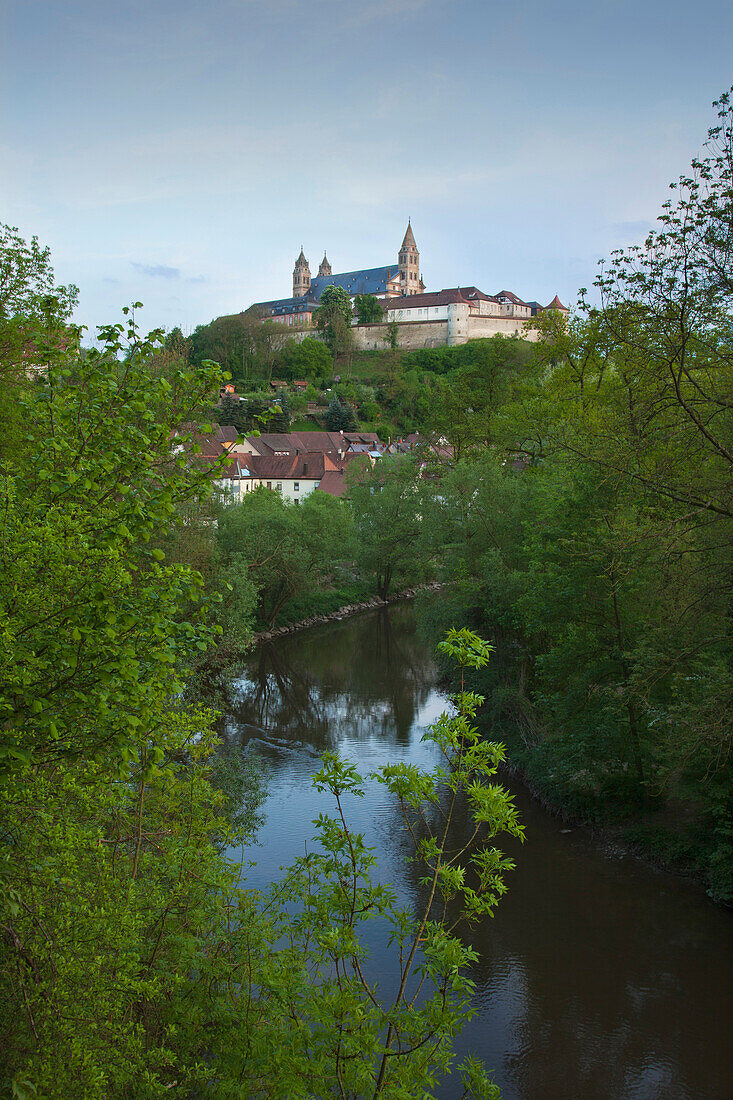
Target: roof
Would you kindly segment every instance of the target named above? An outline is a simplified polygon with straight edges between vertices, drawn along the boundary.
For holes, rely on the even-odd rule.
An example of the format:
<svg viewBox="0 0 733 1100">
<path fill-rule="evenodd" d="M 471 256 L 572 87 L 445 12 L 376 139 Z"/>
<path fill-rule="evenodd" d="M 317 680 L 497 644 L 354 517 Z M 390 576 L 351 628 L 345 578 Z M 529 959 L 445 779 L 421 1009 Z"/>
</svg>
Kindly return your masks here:
<svg viewBox="0 0 733 1100">
<path fill-rule="evenodd" d="M 347 490 L 346 481 L 343 470 L 336 470 L 334 471 L 326 471 L 320 481 L 316 491 L 320 492 L 324 492 L 335 497 L 343 497 Z"/>
<path fill-rule="evenodd" d="M 253 470 L 255 477 L 261 480 L 289 479 L 304 480 L 320 480 L 323 476 L 326 468 L 325 463 L 325 456 L 321 453 L 311 453 L 281 456 L 252 456 L 249 462 Z"/>
<path fill-rule="evenodd" d="M 353 297 L 357 294 L 369 294 L 376 295 L 386 293 L 388 282 L 399 276 L 399 264 L 392 264 L 387 266 L 328 275 L 318 275 L 312 279 L 308 293 L 304 295 L 254 303 L 252 308 L 261 309 L 275 315 L 311 312 L 318 308 L 320 297 L 326 286 L 332 285 L 342 287 Z"/>
<path fill-rule="evenodd" d="M 470 304 L 468 299 L 464 297 L 460 288 L 450 288 L 436 292 L 412 295 L 386 299 L 382 304 L 388 310 L 420 307 L 444 305 L 454 303 Z"/>
<path fill-rule="evenodd" d="M 554 299 L 544 308 L 548 310 L 552 309 L 556 309 L 564 311 L 569 312 L 567 308 L 562 304 L 557 295 L 555 295 Z"/>
<path fill-rule="evenodd" d="M 342 287 L 353 297 L 357 294 L 378 294 L 386 292 L 388 282 L 399 275 L 399 267 L 396 263 L 380 267 L 335 274 L 328 276 L 317 276 L 311 281 L 310 296 L 318 300 L 326 286 L 332 285 Z"/>
<path fill-rule="evenodd" d="M 233 454 L 230 461 L 221 466 L 218 471 L 218 478 L 234 480 L 236 479 L 256 477 L 253 468 L 253 456 L 237 454 Z"/>
<path fill-rule="evenodd" d="M 516 305 L 528 306 L 529 304 L 517 296 L 512 292 L 505 290 L 501 290 L 494 296 L 494 300 L 499 300 L 506 299 Z"/>
<path fill-rule="evenodd" d="M 250 436 L 250 442 L 259 450 L 260 446 L 271 453 L 282 452 L 289 454 L 296 454 L 306 452 L 312 452 L 336 454 L 346 449 L 346 442 L 341 432 L 313 431 L 314 432 L 278 433 L 263 433 L 258 436 Z"/>
<path fill-rule="evenodd" d="M 417 248 L 410 221 L 408 218 L 408 226 L 402 243 L 401 250 L 409 247 Z"/>
<path fill-rule="evenodd" d="M 318 307 L 318 302 L 310 293 L 307 295 L 280 299 L 263 302 L 254 303 L 252 308 L 257 308 L 268 312 L 272 315 L 305 312 L 311 312 Z"/>
<path fill-rule="evenodd" d="M 374 432 L 344 432 L 344 438 L 351 443 L 381 443 L 378 434 Z"/>
<path fill-rule="evenodd" d="M 262 445 L 273 454 L 276 452 L 284 452 L 288 454 L 296 454 L 300 448 L 296 444 L 292 435 L 283 433 L 263 433 L 258 436 L 252 437 L 252 441 L 257 449 Z"/>
<path fill-rule="evenodd" d="M 217 457 L 228 451 L 231 445 L 235 443 L 239 433 L 234 426 L 217 426 L 213 432 L 205 434 L 199 432 L 196 425 L 184 424 L 181 431 L 190 435 L 190 440 L 184 444 L 187 450 L 195 446 L 201 447 L 201 455 L 208 457 Z"/>
</svg>

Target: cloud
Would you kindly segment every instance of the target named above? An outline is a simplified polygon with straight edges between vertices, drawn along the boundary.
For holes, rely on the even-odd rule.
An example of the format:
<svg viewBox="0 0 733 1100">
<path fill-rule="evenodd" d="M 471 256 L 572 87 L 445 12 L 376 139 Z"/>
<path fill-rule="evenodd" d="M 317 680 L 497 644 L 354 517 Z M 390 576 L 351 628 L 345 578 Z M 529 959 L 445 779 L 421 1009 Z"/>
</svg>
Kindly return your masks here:
<svg viewBox="0 0 733 1100">
<path fill-rule="evenodd" d="M 140 273 L 151 277 L 169 279 L 178 279 L 182 276 L 179 268 L 170 267 L 162 265 L 148 265 L 136 262 L 132 262 L 133 268 Z"/>
</svg>

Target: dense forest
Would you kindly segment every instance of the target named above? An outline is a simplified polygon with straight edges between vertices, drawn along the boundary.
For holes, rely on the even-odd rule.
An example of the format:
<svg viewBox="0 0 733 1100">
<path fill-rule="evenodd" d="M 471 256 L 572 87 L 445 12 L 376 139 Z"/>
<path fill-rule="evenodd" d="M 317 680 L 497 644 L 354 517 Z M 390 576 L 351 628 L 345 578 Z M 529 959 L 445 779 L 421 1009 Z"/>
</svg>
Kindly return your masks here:
<svg viewBox="0 0 733 1100">
<path fill-rule="evenodd" d="M 428 1096 L 451 1064 L 453 1037 L 470 1011 L 469 951 L 439 917 L 457 896 L 471 919 L 493 911 L 508 864 L 493 838 L 522 832 L 510 799 L 492 781 L 505 756 L 545 798 L 579 821 L 600 823 L 666 863 L 693 871 L 716 900 L 733 903 L 733 721 L 731 520 L 733 515 L 733 110 L 724 95 L 704 155 L 678 183 L 645 243 L 614 255 L 568 323 L 552 312 L 539 319 L 539 342 L 497 339 L 432 351 L 377 353 L 361 365 L 371 373 L 333 385 L 350 352 L 314 339 L 295 363 L 257 318 L 218 327 L 219 354 L 205 332 L 140 335 L 131 309 L 88 350 L 71 324 L 76 288 L 55 286 L 48 251 L 5 227 L 0 236 L 0 408 L 2 751 L 2 936 L 3 1089 L 15 1097 Z M 381 773 L 416 841 L 430 891 L 425 913 L 406 912 L 372 876 L 372 858 L 343 815 L 343 795 L 362 788 L 348 762 L 326 755 L 317 780 L 336 810 L 319 821 L 320 853 L 303 858 L 267 895 L 248 891 L 230 851 L 256 833 L 262 779 L 245 760 L 218 747 L 204 687 L 244 650 L 257 626 L 294 620 L 371 593 L 386 599 L 406 585 L 430 578 L 446 582 L 439 601 L 421 600 L 421 623 L 439 639 L 456 709 L 429 732 L 448 760 L 438 783 L 405 766 Z M 207 421 L 226 381 L 257 381 L 242 412 L 255 424 L 299 411 L 267 403 L 265 387 L 280 368 L 310 380 L 319 402 L 328 392 L 367 423 L 419 430 L 442 445 L 352 468 L 346 500 L 314 495 L 297 508 L 265 489 L 232 507 L 212 498 L 211 478 L 179 448 Z M 386 920 L 402 951 L 394 1001 L 382 1005 L 361 972 L 360 927 L 375 915 Z M 417 816 L 435 822 L 461 791 L 486 843 L 458 854 L 446 852 L 451 813 L 430 835 L 414 832 Z M 497 1097 L 486 1071 L 471 1061 L 459 1068 L 467 1096 Z"/>
</svg>

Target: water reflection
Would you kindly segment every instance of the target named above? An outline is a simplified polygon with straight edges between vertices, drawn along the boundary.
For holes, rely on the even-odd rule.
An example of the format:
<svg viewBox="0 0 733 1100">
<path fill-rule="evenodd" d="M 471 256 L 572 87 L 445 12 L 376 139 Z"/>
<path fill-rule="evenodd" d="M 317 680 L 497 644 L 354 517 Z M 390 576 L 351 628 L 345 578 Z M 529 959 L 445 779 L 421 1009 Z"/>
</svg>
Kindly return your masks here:
<svg viewBox="0 0 733 1100">
<path fill-rule="evenodd" d="M 417 635 L 412 617 L 405 607 L 390 611 L 386 608 L 345 622 L 285 638 L 261 647 L 231 686 L 224 734 L 245 744 L 253 733 L 252 727 L 279 736 L 291 736 L 318 749 L 334 749 L 345 736 L 359 740 L 375 738 L 395 744 L 408 745 L 417 710 L 423 706 L 435 685 L 436 671 L 432 660 Z"/>
<path fill-rule="evenodd" d="M 696 889 L 627 860 L 604 856 L 581 831 L 566 833 L 520 789 L 514 791 L 527 832 L 527 844 L 502 844 L 518 864 L 494 919 L 465 932 L 480 953 L 474 972 L 477 1014 L 458 1042 L 459 1051 L 479 1054 L 493 1070 L 505 1100 L 731 1100 L 733 1096 L 733 958 L 730 915 L 713 907 Z M 284 640 L 255 654 L 232 686 L 232 704 L 223 727 L 228 737 L 245 745 L 254 738 L 293 747 L 292 752 L 272 755 L 265 825 L 254 886 L 276 877 L 278 866 L 301 854 L 314 817 L 324 808 L 308 781 L 318 763 L 307 749 L 341 748 L 365 773 L 391 758 L 432 765 L 431 747 L 420 740 L 424 725 L 435 720 L 444 703 L 435 687 L 435 666 L 416 631 L 410 608 L 402 605 L 389 613 L 370 614 Z M 365 798 L 348 806 L 352 822 L 378 850 L 382 875 L 394 882 L 407 903 L 420 904 L 420 869 L 404 859 L 410 852 L 395 805 L 372 782 Z M 394 966 L 374 927 L 368 932 L 372 971 L 388 989 Z M 449 1083 L 439 1095 L 451 1099 L 461 1091 Z"/>
</svg>

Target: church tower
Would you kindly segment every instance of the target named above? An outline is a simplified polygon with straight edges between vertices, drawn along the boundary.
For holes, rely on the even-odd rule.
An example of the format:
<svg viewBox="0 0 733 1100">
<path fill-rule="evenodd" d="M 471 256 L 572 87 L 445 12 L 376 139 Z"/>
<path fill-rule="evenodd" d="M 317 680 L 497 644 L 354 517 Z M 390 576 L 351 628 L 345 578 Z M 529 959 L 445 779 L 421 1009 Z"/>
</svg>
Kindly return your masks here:
<svg viewBox="0 0 733 1100">
<path fill-rule="evenodd" d="M 308 263 L 304 255 L 303 248 L 301 247 L 300 255 L 296 261 L 293 273 L 293 297 L 298 297 L 305 296 L 309 291 L 311 284 L 311 276 Z"/>
<path fill-rule="evenodd" d="M 332 269 L 325 252 L 324 253 L 324 257 L 319 267 L 318 274 L 319 277 L 332 277 Z"/>
<path fill-rule="evenodd" d="M 398 256 L 398 260 L 402 293 L 408 295 L 419 293 L 422 289 L 419 266 L 419 255 L 409 219 L 408 225 Z"/>
</svg>

